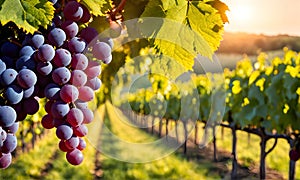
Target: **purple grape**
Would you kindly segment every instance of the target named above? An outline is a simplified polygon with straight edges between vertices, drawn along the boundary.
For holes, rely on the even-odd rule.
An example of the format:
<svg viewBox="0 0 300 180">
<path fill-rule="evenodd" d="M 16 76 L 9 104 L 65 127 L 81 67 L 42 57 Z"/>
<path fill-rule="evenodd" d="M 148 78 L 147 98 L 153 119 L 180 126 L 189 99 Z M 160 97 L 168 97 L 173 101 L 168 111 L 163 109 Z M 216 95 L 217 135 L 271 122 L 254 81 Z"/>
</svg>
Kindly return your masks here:
<svg viewBox="0 0 300 180">
<path fill-rule="evenodd" d="M 81 30 L 80 35 L 80 37 L 84 39 L 87 43 L 92 45 L 96 43 L 97 42 L 98 32 L 97 30 L 91 27 L 87 27 L 87 28 Z"/>
<path fill-rule="evenodd" d="M 75 53 L 72 57 L 71 66 L 72 69 L 82 70 L 85 70 L 87 68 L 88 64 L 88 59 L 84 54 L 78 53 L 76 55 Z"/>
<path fill-rule="evenodd" d="M 59 15 L 55 15 L 53 19 L 52 20 L 53 24 L 58 27 L 59 26 L 61 26 L 62 22 L 62 17 Z"/>
<path fill-rule="evenodd" d="M 82 23 L 86 23 L 89 22 L 90 18 L 91 20 L 91 15 L 89 11 L 86 6 L 85 6 L 81 4 L 81 6 L 83 10 L 83 14 L 80 20 L 78 20 Z"/>
<path fill-rule="evenodd" d="M 78 100 L 75 101 L 75 105 L 77 109 L 78 108 L 81 109 L 81 110 L 89 108 L 88 107 L 88 106 L 87 102 L 83 101 L 78 99 Z"/>
<path fill-rule="evenodd" d="M 12 107 L 8 106 L 0 106 L 0 126 L 5 127 L 3 128 L 13 125 L 16 120 L 17 116 L 17 113 L 16 112 Z"/>
<path fill-rule="evenodd" d="M 61 125 L 57 127 L 56 131 L 56 135 L 59 139 L 64 140 L 70 139 L 72 137 L 73 133 L 73 131 L 71 127 L 67 125 Z"/>
<path fill-rule="evenodd" d="M 65 144 L 68 149 L 75 149 L 79 144 L 79 138 L 75 136 L 72 137 L 64 142 L 66 143 Z"/>
<path fill-rule="evenodd" d="M 6 42 L 2 44 L 1 47 L 1 54 L 4 56 L 12 57 L 13 58 L 18 57 L 19 51 L 20 50 L 19 46 L 18 46 L 15 44 L 10 42 Z"/>
<path fill-rule="evenodd" d="M 64 42 L 66 39 L 66 34 L 62 29 L 58 28 L 53 28 L 55 29 L 52 29 L 48 35 L 48 39 L 51 45 L 52 44 L 54 46 L 58 47 L 62 46 Z"/>
<path fill-rule="evenodd" d="M 5 154 L 6 153 L 2 153 L 2 155 L 0 151 L 0 166 L 1 169 L 5 169 L 11 164 L 12 160 L 12 158 L 11 153 Z"/>
<path fill-rule="evenodd" d="M 60 87 L 57 85 L 53 83 L 51 83 L 47 85 L 44 90 L 44 93 L 47 99 L 52 100 L 58 100 L 60 97 Z"/>
<path fill-rule="evenodd" d="M 37 77 L 34 72 L 28 69 L 22 69 L 19 73 L 17 77 L 17 81 L 18 83 L 21 87 L 26 89 L 32 87 L 36 84 L 37 80 Z"/>
<path fill-rule="evenodd" d="M 70 39 L 76 36 L 78 32 L 78 28 L 79 30 L 77 23 L 73 21 L 66 21 L 62 23 L 61 27 L 65 32 L 68 38 Z"/>
<path fill-rule="evenodd" d="M 82 39 L 78 37 L 73 37 L 68 43 L 68 47 L 71 52 L 74 53 L 81 53 L 85 50 L 86 46 L 86 42 Z"/>
<path fill-rule="evenodd" d="M 83 121 L 82 123 L 84 124 L 88 124 L 92 122 L 94 118 L 94 116 L 93 112 L 89 109 L 85 108 L 87 109 L 81 109 L 81 110 L 83 114 L 83 118 L 84 116 Z"/>
<path fill-rule="evenodd" d="M 65 122 L 63 119 L 60 119 L 54 118 L 53 121 L 54 126 L 57 127 L 66 123 Z"/>
<path fill-rule="evenodd" d="M 16 69 L 18 70 L 26 68 L 32 70 L 34 70 L 36 66 L 36 63 L 33 57 L 27 56 L 23 56 L 19 58 L 16 62 Z"/>
<path fill-rule="evenodd" d="M 66 19 L 76 21 L 80 20 L 80 18 L 81 18 L 83 14 L 83 10 L 78 2 L 74 1 L 71 1 L 67 3 L 63 11 L 64 15 Z"/>
<path fill-rule="evenodd" d="M 92 79 L 100 75 L 101 71 L 101 67 L 99 63 L 95 61 L 89 61 L 88 67 L 84 70 L 86 71 L 84 71 L 89 79 Z"/>
<path fill-rule="evenodd" d="M 48 62 L 38 62 L 36 70 L 38 71 L 38 73 L 44 76 L 45 76 L 49 75 L 52 71 L 53 68 L 52 63 Z"/>
<path fill-rule="evenodd" d="M 73 165 L 78 165 L 82 163 L 83 159 L 83 155 L 81 151 L 77 149 L 75 149 L 71 151 L 66 153 L 66 157 L 68 162 Z"/>
<path fill-rule="evenodd" d="M 108 44 L 111 48 L 112 49 L 114 45 L 113 39 L 108 37 L 99 39 L 101 42 L 104 42 Z"/>
<path fill-rule="evenodd" d="M 15 149 L 17 146 L 17 140 L 16 136 L 10 133 L 8 133 L 6 138 L 4 142 L 3 141 L 3 146 L 1 148 L 1 152 L 4 153 L 10 153 L 15 150 Z"/>
<path fill-rule="evenodd" d="M 23 98 L 27 98 L 31 97 L 34 93 L 35 89 L 35 86 L 33 86 L 27 89 L 24 89 L 23 92 Z"/>
<path fill-rule="evenodd" d="M 66 84 L 70 79 L 71 78 L 71 74 L 68 68 L 64 67 L 60 67 L 56 69 L 52 72 L 52 80 L 56 83 L 60 85 Z"/>
<path fill-rule="evenodd" d="M 74 70 L 73 72 L 72 70 L 71 76 L 70 83 L 75 86 L 77 87 L 81 87 L 85 85 L 87 81 L 87 77 L 85 73 L 83 71 L 79 70 Z"/>
<path fill-rule="evenodd" d="M 58 0 L 47 0 L 50 2 L 54 4 L 56 4 Z"/>
<path fill-rule="evenodd" d="M 52 104 L 55 102 L 53 101 L 47 101 L 45 104 L 44 108 L 47 113 L 51 115 L 51 110 Z"/>
<path fill-rule="evenodd" d="M 35 34 L 31 39 L 30 43 L 33 47 L 37 49 L 41 47 L 44 43 L 44 39 L 45 40 L 43 35 L 39 34 Z"/>
<path fill-rule="evenodd" d="M 68 104 L 63 102 L 64 101 L 57 101 L 54 103 L 53 104 L 51 108 L 51 113 L 53 117 L 57 119 L 61 119 L 65 117 L 68 113 L 70 110 L 70 108 Z"/>
<path fill-rule="evenodd" d="M 54 128 L 54 125 L 52 116 L 48 114 L 47 114 L 42 118 L 41 122 L 42 126 L 47 129 L 51 129 Z"/>
<path fill-rule="evenodd" d="M 0 58 L 0 76 L 6 69 L 6 65 Z"/>
<path fill-rule="evenodd" d="M 0 146 L 0 148 L 3 144 L 3 143 L 5 140 L 7 136 L 7 133 L 5 129 L 9 127 L 6 127 L 4 130 L 1 126 L 0 128 L 0 143 L 2 143 Z"/>
<path fill-rule="evenodd" d="M 64 140 L 60 140 L 59 145 L 59 149 L 64 152 L 68 152 L 73 150 L 74 149 L 69 149 L 66 145 Z"/>
<path fill-rule="evenodd" d="M 74 86 L 69 84 L 65 84 L 61 89 L 60 93 L 60 97 L 64 102 L 68 103 L 73 102 L 77 100 L 79 95 L 78 89 Z"/>
<path fill-rule="evenodd" d="M 71 54 L 68 50 L 60 48 L 61 49 L 57 49 L 55 53 L 55 56 L 53 60 L 54 64 L 58 67 L 68 66 L 71 62 L 72 56 L 71 58 Z"/>
<path fill-rule="evenodd" d="M 79 146 L 78 144 L 77 149 L 79 149 L 81 151 L 86 148 L 86 142 L 81 138 L 79 138 Z"/>
<path fill-rule="evenodd" d="M 101 60 L 106 64 L 110 62 L 111 60 L 111 48 L 107 43 L 103 42 L 100 42 L 96 43 L 93 47 L 92 52 L 94 57 L 100 60 Z"/>
<path fill-rule="evenodd" d="M 31 46 L 25 46 L 23 47 L 22 47 L 19 53 L 19 55 L 20 57 L 25 56 L 29 56 L 33 55 L 35 51 L 33 47 Z"/>
<path fill-rule="evenodd" d="M 15 80 L 18 74 L 16 70 L 12 69 L 6 69 L 1 75 L 1 84 L 4 84 L 2 85 L 7 86 L 13 83 Z"/>
<path fill-rule="evenodd" d="M 87 135 L 88 131 L 88 128 L 83 124 L 80 125 L 75 127 L 73 127 L 74 134 L 79 137 L 83 137 Z"/>
<path fill-rule="evenodd" d="M 51 61 L 54 57 L 55 56 L 55 52 L 54 48 L 50 45 L 49 44 L 45 44 L 43 45 L 40 47 L 39 47 L 37 55 L 39 60 L 41 60 L 43 62 Z"/>
<path fill-rule="evenodd" d="M 25 99 L 23 103 L 23 109 L 27 114 L 32 115 L 33 115 L 38 112 L 39 108 L 39 102 L 34 98 L 28 98 L 30 99 Z"/>
<path fill-rule="evenodd" d="M 14 122 L 16 123 L 12 123 L 14 124 L 10 126 L 5 128 L 5 130 L 9 133 L 16 134 L 16 133 L 18 130 L 19 126 L 19 122 Z"/>
<path fill-rule="evenodd" d="M 95 91 L 99 89 L 100 89 L 102 83 L 100 79 L 97 77 L 96 77 L 92 79 L 88 79 L 86 85 L 87 86 L 91 88 Z"/>
<path fill-rule="evenodd" d="M 22 93 L 24 93 L 22 89 L 23 88 L 19 88 L 21 87 L 14 85 L 12 85 L 8 87 L 4 93 L 4 97 L 7 99 L 10 104 L 16 104 L 20 102 L 23 98 L 24 94 Z"/>
<path fill-rule="evenodd" d="M 83 114 L 81 110 L 77 108 L 72 108 L 67 115 L 67 118 L 66 119 L 69 124 L 73 127 L 75 127 L 81 124 L 82 124 L 84 118 Z"/>
</svg>

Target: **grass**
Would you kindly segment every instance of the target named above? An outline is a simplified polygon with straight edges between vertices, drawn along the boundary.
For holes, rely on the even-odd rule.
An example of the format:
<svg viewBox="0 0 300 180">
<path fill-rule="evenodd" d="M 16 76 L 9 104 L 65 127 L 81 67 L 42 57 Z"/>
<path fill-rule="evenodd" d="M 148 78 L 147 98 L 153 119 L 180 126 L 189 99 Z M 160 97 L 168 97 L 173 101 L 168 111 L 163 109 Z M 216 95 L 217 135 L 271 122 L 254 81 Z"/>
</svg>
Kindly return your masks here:
<svg viewBox="0 0 300 180">
<path fill-rule="evenodd" d="M 41 171 L 45 166 L 48 161 L 51 157 L 55 150 L 57 145 L 56 142 L 55 131 L 51 130 L 42 140 L 37 141 L 35 148 L 31 150 L 27 153 L 20 154 L 16 159 L 13 159 L 11 166 L 4 170 L 0 170 L 0 179 L 21 179 L 19 180 L 28 179 L 35 179 L 40 177 L 41 175 Z"/>
<path fill-rule="evenodd" d="M 102 168 L 104 172 L 103 178 L 108 180 L 113 179 L 220 179 L 219 175 L 209 170 L 209 169 L 213 168 L 213 164 L 209 162 L 202 164 L 198 164 L 192 161 L 188 161 L 178 155 L 171 154 L 166 157 L 155 160 L 145 163 L 136 163 L 122 162 L 102 155 L 100 159 L 102 163 Z M 111 104 L 107 104 L 107 115 L 105 121 L 110 121 L 106 124 L 110 129 L 114 135 L 128 142 L 141 143 L 145 141 L 148 142 L 152 140 L 156 140 L 154 137 L 148 134 L 141 130 L 135 128 L 131 126 L 126 123 L 126 117 L 120 112 L 116 113 Z M 115 149 L 119 150 L 119 154 L 126 152 L 127 147 L 126 147 L 121 143 L 117 144 L 113 139 L 110 144 L 113 144 Z M 158 151 L 164 151 L 166 148 L 159 146 L 154 149 L 150 149 L 154 155 Z M 133 151 L 129 154 L 125 153 L 128 157 L 137 158 L 134 153 L 134 149 L 128 149 Z M 112 139 L 108 138 L 113 136 L 111 136 L 103 137 L 108 141 Z M 143 151 L 139 149 L 139 152 Z M 147 155 L 151 156 L 150 154 Z"/>
</svg>

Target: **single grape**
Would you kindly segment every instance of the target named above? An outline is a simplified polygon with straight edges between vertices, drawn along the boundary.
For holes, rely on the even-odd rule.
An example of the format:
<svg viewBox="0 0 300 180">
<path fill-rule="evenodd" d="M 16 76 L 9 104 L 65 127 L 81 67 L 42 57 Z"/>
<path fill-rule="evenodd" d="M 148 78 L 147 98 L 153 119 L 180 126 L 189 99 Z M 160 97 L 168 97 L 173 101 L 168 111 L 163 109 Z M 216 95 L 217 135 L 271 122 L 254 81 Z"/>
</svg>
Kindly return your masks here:
<svg viewBox="0 0 300 180">
<path fill-rule="evenodd" d="M 72 57 L 71 66 L 71 68 L 75 70 L 75 69 L 78 70 L 85 70 L 87 68 L 88 64 L 88 59 L 84 54 L 78 53 L 76 55 L 75 53 Z"/>
<path fill-rule="evenodd" d="M 67 152 L 66 157 L 68 162 L 73 165 L 77 165 L 81 164 L 81 163 L 83 160 L 83 155 L 81 151 L 77 149 L 75 149 L 69 152 Z"/>
<path fill-rule="evenodd" d="M 60 67 L 56 69 L 52 72 L 52 80 L 56 83 L 60 85 L 66 84 L 70 79 L 71 78 L 71 74 L 68 68 L 64 67 Z"/>
<path fill-rule="evenodd" d="M 52 104 L 55 102 L 53 101 L 47 101 L 45 104 L 44 108 L 47 113 L 51 115 L 51 110 Z"/>
<path fill-rule="evenodd" d="M 91 27 L 89 27 L 82 29 L 80 32 L 80 37 L 84 39 L 87 43 L 92 45 L 96 43 L 97 41 L 98 34 L 99 34 L 97 30 Z"/>
<path fill-rule="evenodd" d="M 52 71 L 53 68 L 52 63 L 48 62 L 38 62 L 36 70 L 38 71 L 38 73 L 44 76 L 45 76 L 49 75 Z"/>
<path fill-rule="evenodd" d="M 79 90 L 79 95 L 78 99 L 82 100 L 83 101 L 88 101 L 86 102 L 93 100 L 94 96 L 94 92 L 93 91 L 90 87 L 86 86 L 82 86 L 84 87 L 81 87 L 77 90 Z"/>
<path fill-rule="evenodd" d="M 81 18 L 83 14 L 83 10 L 78 2 L 74 1 L 69 1 L 66 5 L 63 11 L 64 15 L 66 19 L 76 21 L 80 20 L 80 18 Z"/>
<path fill-rule="evenodd" d="M 6 69 L 1 75 L 1 84 L 4 84 L 2 85 L 7 86 L 13 83 L 15 80 L 18 74 L 16 70 L 12 69 Z"/>
<path fill-rule="evenodd" d="M 81 87 L 85 85 L 87 81 L 87 77 L 85 73 L 83 71 L 79 70 L 74 70 L 73 72 L 72 70 L 70 81 L 71 84 L 77 87 Z"/>
<path fill-rule="evenodd" d="M 35 51 L 33 47 L 31 46 L 25 46 L 23 47 L 22 47 L 19 53 L 19 55 L 20 57 L 25 56 L 29 56 L 33 55 Z"/>
<path fill-rule="evenodd" d="M 70 139 L 72 137 L 73 131 L 71 127 L 67 125 L 61 125 L 57 127 L 56 131 L 56 135 L 59 139 L 64 140 Z"/>
<path fill-rule="evenodd" d="M 42 126 L 47 129 L 51 129 L 54 128 L 54 125 L 52 116 L 48 114 L 47 114 L 44 116 L 43 117 L 41 121 Z"/>
<path fill-rule="evenodd" d="M 7 99 L 10 104 L 16 104 L 20 102 L 23 98 L 24 94 L 23 89 L 16 85 L 12 85 L 8 87 L 4 93 L 4 97 Z"/>
<path fill-rule="evenodd" d="M 15 135 L 10 133 L 8 133 L 6 138 L 4 142 L 3 141 L 3 146 L 1 148 L 1 152 L 4 153 L 10 153 L 15 150 L 15 149 L 17 146 L 17 139 Z"/>
<path fill-rule="evenodd" d="M 100 38 L 99 41 L 107 43 L 111 48 L 112 49 L 114 45 L 113 39 L 108 37 L 104 37 L 106 38 Z"/>
<path fill-rule="evenodd" d="M 91 19 L 91 15 L 89 11 L 86 6 L 85 7 L 82 3 L 81 6 L 83 10 L 83 14 L 80 20 L 79 21 L 79 22 L 84 23 L 90 22 L 88 21 Z"/>
<path fill-rule="evenodd" d="M 110 57 L 112 52 L 111 53 L 111 48 L 107 43 L 103 42 L 100 42 L 96 43 L 93 47 L 92 52 L 94 57 L 100 60 L 104 60 Z"/>
<path fill-rule="evenodd" d="M 5 169 L 11 164 L 12 160 L 12 158 L 11 153 L 5 154 L 6 153 L 2 153 L 2 155 L 0 157 L 0 167 L 1 169 Z M 1 155 L 1 151 L 0 153 Z"/>
<path fill-rule="evenodd" d="M 94 118 L 94 114 L 93 113 L 90 109 L 86 108 L 87 109 L 81 109 L 81 110 L 83 114 L 83 122 L 81 123 L 85 124 L 88 124 L 92 122 Z"/>
<path fill-rule="evenodd" d="M 53 60 L 54 64 L 58 67 L 68 66 L 71 62 L 72 57 L 70 52 L 68 50 L 61 48 L 59 49 L 57 49 L 55 53 L 55 56 Z"/>
<path fill-rule="evenodd" d="M 96 77 L 92 79 L 88 79 L 86 85 L 87 86 L 91 88 L 95 91 L 99 89 L 100 89 L 102 83 L 100 79 L 97 77 Z"/>
<path fill-rule="evenodd" d="M 68 20 L 64 22 L 63 22 L 61 26 L 61 27 L 65 32 L 68 38 L 71 39 L 77 35 L 79 29 L 77 23 L 73 21 Z"/>
<path fill-rule="evenodd" d="M 68 152 L 74 150 L 69 148 L 66 146 L 66 145 L 64 140 L 60 140 L 59 145 L 59 149 L 64 152 Z"/>
<path fill-rule="evenodd" d="M 75 149 L 79 144 L 79 138 L 75 136 L 72 137 L 64 142 L 66 143 L 65 144 L 68 149 Z"/>
<path fill-rule="evenodd" d="M 0 76 L 6 69 L 6 65 L 0 58 Z"/>
<path fill-rule="evenodd" d="M 88 103 L 84 101 L 78 99 L 78 100 L 75 101 L 75 105 L 77 109 L 78 108 L 82 110 L 83 109 L 87 109 L 88 107 Z"/>
<path fill-rule="evenodd" d="M 4 129 L 9 133 L 15 134 L 17 131 L 19 127 L 19 122 L 14 122 L 16 123 L 12 123 L 14 124 L 10 126 L 5 128 Z"/>
<path fill-rule="evenodd" d="M 24 89 L 23 92 L 23 98 L 25 99 L 30 97 L 34 94 L 35 90 L 35 86 L 33 86 L 27 89 Z"/>
<path fill-rule="evenodd" d="M 86 42 L 81 38 L 77 37 L 73 37 L 68 43 L 68 47 L 71 52 L 74 53 L 81 53 L 85 50 L 86 46 Z"/>
<path fill-rule="evenodd" d="M 50 45 L 49 44 L 45 44 L 43 45 L 40 47 L 39 47 L 37 55 L 39 60 L 41 60 L 43 62 L 51 61 L 54 57 L 55 56 L 55 52 L 54 48 Z"/>
<path fill-rule="evenodd" d="M 21 87 L 26 89 L 32 87 L 36 84 L 37 80 L 37 77 L 33 71 L 28 69 L 22 69 L 19 73 L 17 77 L 17 81 L 18 83 Z"/>
<path fill-rule="evenodd" d="M 20 50 L 19 46 L 18 46 L 15 44 L 11 42 L 6 42 L 2 44 L 1 47 L 1 54 L 4 56 L 12 57 L 13 58 L 18 57 L 19 51 Z"/>
<path fill-rule="evenodd" d="M 51 83 L 47 85 L 44 90 L 44 93 L 47 99 L 52 100 L 58 100 L 60 97 L 60 87 L 57 85 L 53 83 Z"/>
<path fill-rule="evenodd" d="M 86 136 L 88 132 L 88 128 L 83 124 L 80 125 L 75 127 L 73 127 L 74 135 L 79 136 L 77 137 L 82 137 Z"/>
<path fill-rule="evenodd" d="M 74 86 L 69 84 L 65 84 L 61 89 L 60 93 L 60 97 L 64 102 L 68 103 L 73 102 L 77 100 L 79 95 L 78 89 Z"/>
<path fill-rule="evenodd" d="M 72 108 L 67 115 L 67 118 L 66 119 L 69 124 L 73 127 L 75 127 L 81 124 L 82 124 L 82 123 L 84 119 L 84 118 L 83 114 L 81 110 L 77 108 Z"/>
<path fill-rule="evenodd" d="M 85 72 L 89 79 L 92 79 L 100 75 L 101 71 L 101 67 L 99 63 L 96 61 L 89 61 L 88 67 L 86 68 L 84 72 Z"/>
<path fill-rule="evenodd" d="M 45 40 L 43 35 L 39 34 L 35 34 L 31 39 L 29 43 L 35 48 L 37 49 L 41 47 L 44 43 L 44 39 Z"/>
<path fill-rule="evenodd" d="M 27 114 L 32 115 L 33 115 L 38 112 L 39 108 L 39 104 L 38 100 L 37 100 L 34 98 L 28 98 L 30 99 L 25 99 L 23 103 L 23 109 Z"/>
<path fill-rule="evenodd" d="M 61 119 L 65 117 L 68 113 L 70 110 L 70 108 L 68 104 L 61 101 L 57 101 L 54 103 L 53 104 L 51 108 L 51 113 L 54 118 Z"/>
<path fill-rule="evenodd" d="M 54 26 L 58 27 L 61 26 L 62 22 L 62 17 L 61 16 L 56 14 L 52 20 L 52 21 L 54 25 Z"/>
<path fill-rule="evenodd" d="M 81 138 L 79 138 L 79 146 L 78 144 L 77 149 L 81 150 L 81 151 L 86 148 L 86 142 Z"/>
<path fill-rule="evenodd" d="M 48 39 L 51 45 L 52 44 L 54 46 L 58 47 L 62 46 L 64 42 L 66 39 L 66 34 L 62 29 L 58 28 L 53 28 L 55 29 L 52 29 L 48 35 Z"/>
<path fill-rule="evenodd" d="M 36 66 L 36 63 L 33 56 L 32 57 L 28 56 L 23 56 L 19 58 L 16 62 L 16 69 L 19 70 L 26 68 L 27 69 L 34 70 Z"/>
<path fill-rule="evenodd" d="M 300 154 L 297 150 L 293 149 L 291 151 L 290 149 L 289 156 L 292 161 L 298 161 L 300 158 Z"/>
</svg>

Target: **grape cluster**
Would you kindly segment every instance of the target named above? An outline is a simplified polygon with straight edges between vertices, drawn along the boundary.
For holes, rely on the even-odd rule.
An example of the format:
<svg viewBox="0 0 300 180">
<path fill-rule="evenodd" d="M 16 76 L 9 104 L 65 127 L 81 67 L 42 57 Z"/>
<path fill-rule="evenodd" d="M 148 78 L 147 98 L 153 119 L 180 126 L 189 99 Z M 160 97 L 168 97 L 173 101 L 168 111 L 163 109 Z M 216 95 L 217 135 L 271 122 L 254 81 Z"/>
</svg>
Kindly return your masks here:
<svg viewBox="0 0 300 180">
<path fill-rule="evenodd" d="M 86 143 L 82 137 L 86 135 L 88 131 L 86 124 L 91 123 L 94 117 L 93 113 L 88 107 L 88 102 L 94 99 L 94 91 L 98 90 L 101 85 L 101 81 L 98 77 L 101 72 L 101 63 L 107 64 L 112 61 L 112 53 L 113 41 L 110 37 L 99 38 L 98 33 L 94 28 L 88 27 L 81 29 L 79 25 L 89 22 L 92 16 L 86 7 L 76 1 L 69 1 L 62 4 L 55 0 L 51 0 L 57 9 L 52 25 L 44 32 L 31 35 L 26 35 L 21 46 L 9 41 L 1 44 L 0 69 L 0 151 L 0 168 L 5 168 L 9 166 L 11 162 L 11 152 L 17 147 L 17 140 L 15 134 L 18 128 L 18 121 L 24 120 L 27 114 L 35 114 L 39 109 L 39 98 L 46 98 L 45 110 L 47 113 L 41 120 L 42 126 L 47 129 L 56 128 L 56 135 L 60 140 L 58 146 L 61 151 L 66 152 L 66 158 L 69 163 L 73 165 L 79 165 L 83 160 L 83 155 L 81 151 L 86 147 Z"/>
</svg>

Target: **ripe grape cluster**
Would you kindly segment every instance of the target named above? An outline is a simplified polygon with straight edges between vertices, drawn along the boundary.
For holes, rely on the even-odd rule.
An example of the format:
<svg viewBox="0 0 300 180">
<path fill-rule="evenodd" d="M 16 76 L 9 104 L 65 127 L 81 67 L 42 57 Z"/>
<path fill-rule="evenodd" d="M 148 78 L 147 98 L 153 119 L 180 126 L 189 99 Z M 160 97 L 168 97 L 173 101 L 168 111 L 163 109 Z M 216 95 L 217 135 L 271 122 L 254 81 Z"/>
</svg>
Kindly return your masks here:
<svg viewBox="0 0 300 180">
<path fill-rule="evenodd" d="M 82 137 L 86 135 L 88 131 L 86 124 L 91 123 L 94 117 L 93 113 L 88 107 L 88 102 L 94 98 L 94 91 L 98 90 L 101 85 L 101 81 L 98 77 L 101 72 L 101 63 L 107 64 L 112 61 L 112 52 L 113 42 L 111 38 L 107 37 L 98 38 L 98 32 L 94 28 L 86 27 L 82 29 L 80 25 L 89 22 L 92 16 L 87 8 L 76 1 L 61 1 L 66 3 L 62 4 L 55 0 L 51 0 L 57 9 L 52 25 L 42 33 L 38 32 L 33 35 L 26 35 L 22 43 L 18 44 L 13 42 L 7 41 L 1 44 L 0 65 L 0 158 L 0 168 L 7 168 L 11 163 L 11 152 L 17 147 L 17 139 L 15 135 L 19 125 L 18 122 L 24 120 L 28 114 L 33 115 L 39 110 L 39 98 L 46 98 L 47 101 L 44 108 L 47 113 L 41 120 L 42 126 L 47 129 L 56 128 L 56 135 L 59 139 L 58 147 L 61 151 L 66 152 L 66 158 L 69 163 L 73 165 L 79 165 L 83 160 L 83 155 L 81 151 L 86 147 L 86 143 Z"/>
</svg>

